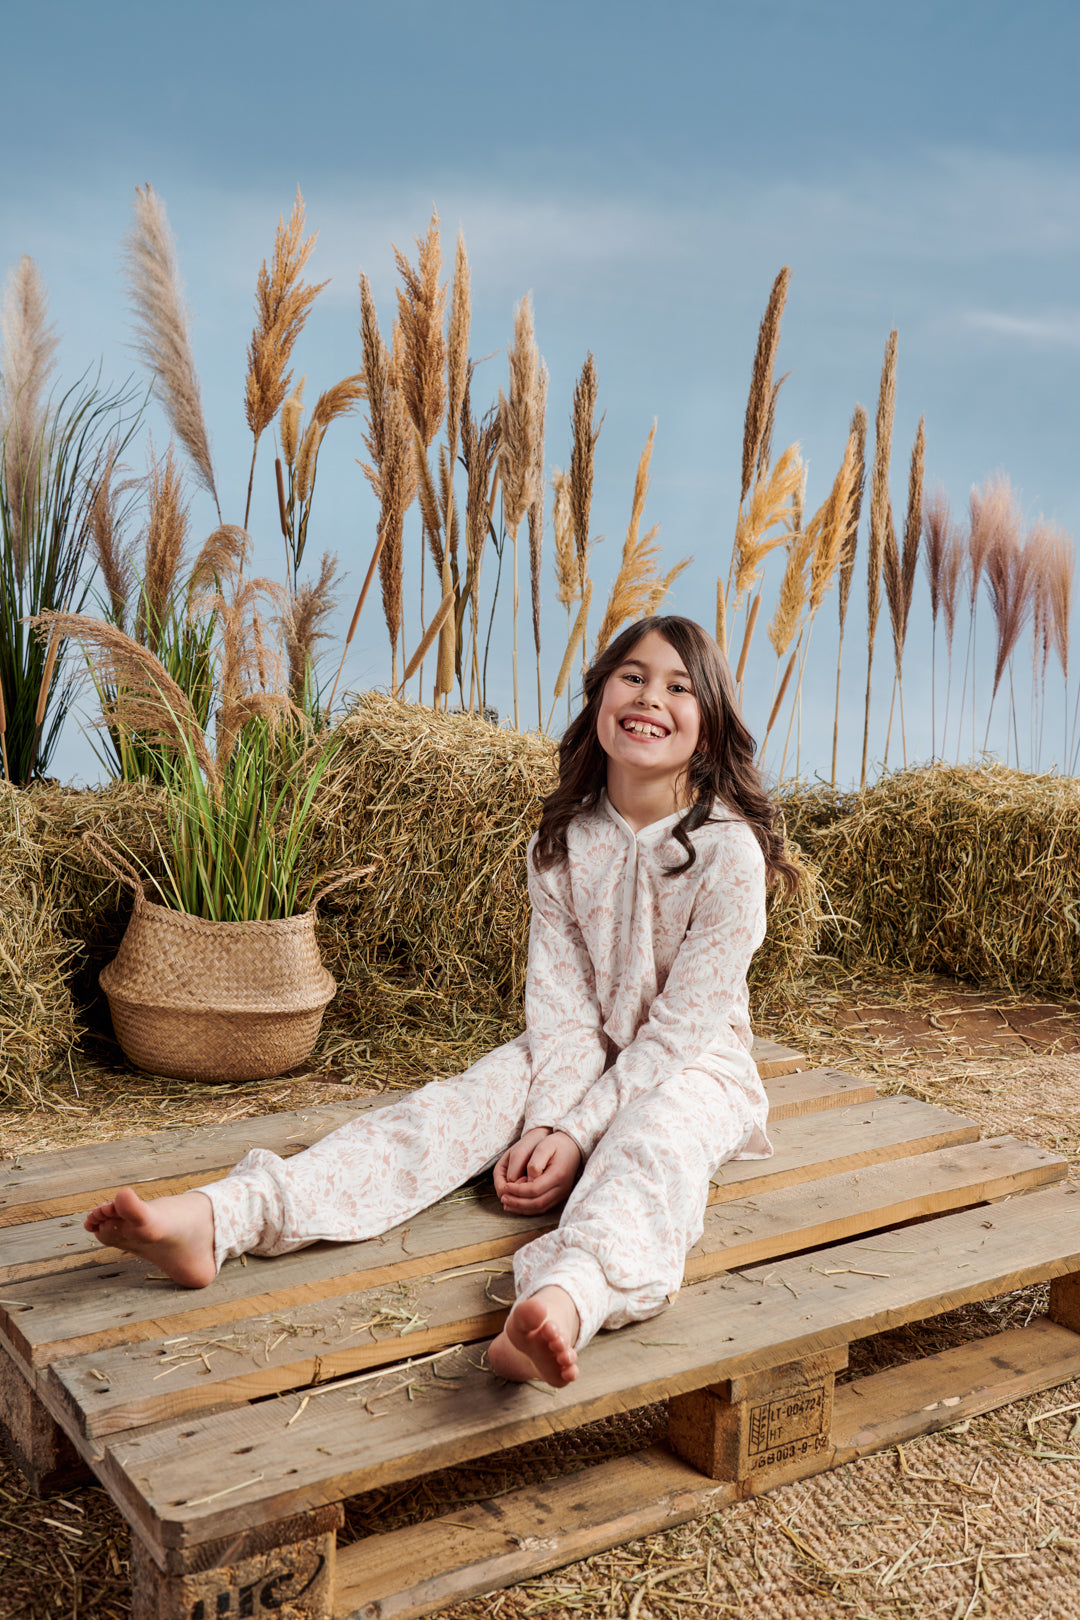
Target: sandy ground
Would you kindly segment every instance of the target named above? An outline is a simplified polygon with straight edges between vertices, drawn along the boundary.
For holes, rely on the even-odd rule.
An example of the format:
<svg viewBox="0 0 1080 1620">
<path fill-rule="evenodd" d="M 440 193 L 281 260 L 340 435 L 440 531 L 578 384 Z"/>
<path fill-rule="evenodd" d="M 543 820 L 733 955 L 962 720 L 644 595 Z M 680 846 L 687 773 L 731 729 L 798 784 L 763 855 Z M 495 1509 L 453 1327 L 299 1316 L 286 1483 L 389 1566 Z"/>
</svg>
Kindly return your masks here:
<svg viewBox="0 0 1080 1620">
<path fill-rule="evenodd" d="M 442 1619 L 542 1617 L 761 1616 L 763 1620 L 937 1620 L 1076 1620 L 1080 1613 L 1080 1380 L 1073 1384 L 661 1535 L 652 1536 L 505 1591 L 440 1611 Z M 904 1090 L 976 1119 L 986 1134 L 1012 1132 L 1080 1162 L 1080 1003 L 999 995 L 940 979 L 845 974 L 824 964 L 768 1029 L 812 1058 L 876 1077 L 884 1090 Z M 94 1487 L 41 1503 L 28 1495 L 15 1468 L 0 1456 L 0 1620 L 127 1620 L 127 1531 L 104 1493 Z M 392 1073 L 290 1079 L 241 1088 L 176 1087 L 99 1063 L 77 1072 L 51 1108 L 7 1115 L 3 1129 L 4 1155 L 308 1105 L 393 1083 Z M 499 1460 L 349 1504 L 349 1537 L 522 1484 L 523 1469 Z M 1038 1289 L 916 1329 L 859 1347 L 855 1367 L 882 1365 L 1024 1320 L 1042 1305 Z M 565 1472 L 649 1440 L 659 1429 L 659 1414 L 647 1412 L 592 1427 L 576 1445 L 552 1441 L 528 1472 Z"/>
</svg>

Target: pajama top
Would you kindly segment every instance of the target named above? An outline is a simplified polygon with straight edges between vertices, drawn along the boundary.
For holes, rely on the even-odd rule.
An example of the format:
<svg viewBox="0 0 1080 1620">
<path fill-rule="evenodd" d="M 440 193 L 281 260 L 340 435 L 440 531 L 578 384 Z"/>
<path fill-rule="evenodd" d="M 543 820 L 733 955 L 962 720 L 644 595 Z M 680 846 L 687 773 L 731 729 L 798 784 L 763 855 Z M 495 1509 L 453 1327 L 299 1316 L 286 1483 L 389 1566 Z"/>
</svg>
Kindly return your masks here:
<svg viewBox="0 0 1080 1620">
<path fill-rule="evenodd" d="M 537 873 L 530 842 L 527 865 L 532 915 L 526 989 L 526 1035 L 533 1070 L 523 1129 L 546 1125 L 569 1134 L 587 1158 L 622 1107 L 685 1070 L 696 1069 L 746 1092 L 763 1120 L 764 1094 L 752 1062 L 746 976 L 751 957 L 765 936 L 765 870 L 763 852 L 746 821 L 717 801 L 711 822 L 689 834 L 697 857 L 688 871 L 670 875 L 665 869 L 685 861 L 686 851 L 671 835 L 679 813 L 635 832 L 604 796 L 594 810 L 577 815 L 567 827 L 568 859 Z M 768 1158 L 773 1150 L 760 1125 L 756 1125 L 739 1158 Z"/>
</svg>

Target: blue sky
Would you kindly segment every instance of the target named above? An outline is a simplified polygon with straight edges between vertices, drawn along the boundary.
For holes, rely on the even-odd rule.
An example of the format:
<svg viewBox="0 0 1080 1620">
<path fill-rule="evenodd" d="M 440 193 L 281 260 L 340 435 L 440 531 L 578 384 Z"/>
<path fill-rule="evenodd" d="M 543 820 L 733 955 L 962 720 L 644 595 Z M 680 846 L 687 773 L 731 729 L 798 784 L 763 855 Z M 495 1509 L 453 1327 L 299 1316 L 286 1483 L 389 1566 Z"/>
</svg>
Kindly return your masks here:
<svg viewBox="0 0 1080 1620">
<path fill-rule="evenodd" d="M 926 414 L 928 487 L 941 483 L 961 512 L 972 485 L 1005 471 L 1031 519 L 1042 513 L 1075 534 L 1080 518 L 1076 437 L 1080 144 L 1073 83 L 1080 15 L 1074 3 L 773 1 L 658 6 L 611 0 L 542 6 L 318 3 L 79 4 L 42 0 L 7 20 L 5 91 L 0 112 L 9 164 L 0 196 L 0 272 L 28 251 L 47 280 L 67 379 L 103 357 L 106 378 L 133 370 L 119 261 L 134 185 L 150 180 L 168 207 L 192 314 L 194 343 L 226 517 L 240 517 L 250 446 L 240 403 L 255 275 L 299 183 L 319 239 L 310 274 L 331 279 L 295 354 L 310 393 L 359 367 L 357 275 L 366 270 L 388 330 L 394 289 L 392 242 L 409 249 L 437 203 L 448 254 L 460 225 L 473 263 L 473 354 L 493 356 L 478 375 L 478 396 L 496 397 L 515 301 L 532 291 L 539 345 L 550 369 L 547 463 L 567 464 L 572 384 L 588 349 L 596 354 L 603 421 L 593 515 L 598 596 L 616 570 L 637 458 L 654 416 L 659 420 L 647 519 L 660 522 L 666 560 L 695 555 L 669 605 L 711 624 L 716 575 L 726 574 L 737 503 L 743 410 L 758 322 L 775 272 L 786 262 L 793 273 L 778 367 L 792 372 L 782 394 L 775 443 L 798 441 L 809 464 L 809 506 L 822 501 L 840 459 L 853 403 L 873 408 L 888 330 L 900 331 L 893 501 L 902 516 L 908 454 L 920 414 Z M 361 420 L 337 422 L 324 449 L 310 551 L 334 549 L 347 570 L 345 621 L 374 539 L 375 510 L 359 470 Z M 815 630 L 803 707 L 801 768 L 829 772 L 836 609 L 829 601 Z M 919 581 L 905 660 L 909 754 L 930 753 L 929 606 Z M 861 556 L 846 642 L 841 777 L 858 772 L 865 674 Z M 385 631 L 372 598 L 346 674 L 356 687 L 389 679 Z M 253 522 L 260 568 L 281 571 L 266 443 Z M 776 664 L 760 627 L 746 687 L 749 723 L 762 731 Z M 888 630 L 876 642 L 874 738 L 881 753 L 890 684 Z M 545 600 L 545 680 L 551 688 L 566 624 L 549 584 Z M 92 753 L 74 731 L 53 767 L 63 777 L 95 773 Z M 505 634 L 493 650 L 495 702 L 510 708 Z M 1063 689 L 1051 673 L 1046 738 L 1062 736 Z M 200 496 L 192 509 L 197 534 L 212 518 Z M 1002 698 L 991 743 L 1005 749 Z M 147 419 L 162 442 L 166 426 L 154 406 Z M 1026 698 L 1018 725 L 1026 764 Z M 1047 739 L 1044 766 L 1062 758 Z"/>
</svg>

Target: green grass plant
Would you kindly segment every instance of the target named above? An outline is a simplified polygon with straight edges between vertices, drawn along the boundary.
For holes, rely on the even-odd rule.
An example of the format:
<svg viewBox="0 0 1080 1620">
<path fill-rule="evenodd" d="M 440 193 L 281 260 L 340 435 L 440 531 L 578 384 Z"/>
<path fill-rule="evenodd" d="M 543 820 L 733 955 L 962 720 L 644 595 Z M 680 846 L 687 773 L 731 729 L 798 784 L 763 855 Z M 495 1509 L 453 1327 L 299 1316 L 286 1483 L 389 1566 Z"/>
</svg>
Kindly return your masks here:
<svg viewBox="0 0 1080 1620">
<path fill-rule="evenodd" d="M 44 641 L 26 620 L 49 610 L 79 611 L 87 591 L 83 568 L 95 488 L 114 445 L 121 449 L 137 425 L 139 413 L 124 417 L 135 396 L 129 391 L 108 393 L 85 379 L 68 390 L 44 418 L 30 466 L 25 468 L 18 496 L 7 474 L 6 444 L 0 443 L 0 683 L 8 779 L 25 786 L 35 774 L 44 775 L 74 694 L 74 682 L 64 670 L 64 644 Z"/>
<path fill-rule="evenodd" d="M 164 765 L 168 834 L 160 849 L 165 875 L 156 885 L 166 906 L 210 920 L 226 922 L 263 921 L 287 917 L 307 909 L 313 884 L 309 876 L 308 837 L 313 825 L 317 789 L 342 744 L 338 734 L 324 732 L 313 736 L 301 719 L 255 716 L 243 727 L 216 782 L 208 780 L 190 738 Z"/>
</svg>

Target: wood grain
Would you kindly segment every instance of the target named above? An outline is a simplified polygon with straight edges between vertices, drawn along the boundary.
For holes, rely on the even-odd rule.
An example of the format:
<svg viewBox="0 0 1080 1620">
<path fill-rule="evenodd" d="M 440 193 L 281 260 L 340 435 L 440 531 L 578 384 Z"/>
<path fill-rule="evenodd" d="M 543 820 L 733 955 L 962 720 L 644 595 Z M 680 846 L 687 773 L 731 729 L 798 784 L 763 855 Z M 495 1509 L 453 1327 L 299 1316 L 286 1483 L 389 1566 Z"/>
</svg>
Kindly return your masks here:
<svg viewBox="0 0 1080 1620">
<path fill-rule="evenodd" d="M 155 1431 L 116 1438 L 96 1469 L 144 1536 L 176 1547 L 245 1529 L 265 1517 L 285 1517 L 299 1502 L 312 1506 L 435 1469 L 660 1398 L 807 1356 L 861 1336 L 1080 1269 L 1080 1197 L 1067 1185 L 969 1211 L 783 1262 L 782 1266 L 686 1288 L 657 1327 L 647 1324 L 600 1338 L 591 1346 L 576 1384 L 551 1394 L 531 1385 L 504 1387 L 478 1365 L 474 1353 L 446 1359 L 442 1371 L 457 1386 L 428 1384 L 412 1401 L 400 1390 L 380 1398 L 376 1392 L 401 1381 L 325 1391 L 297 1418 L 300 1402 L 293 1396 Z M 203 1501 L 209 1479 L 214 1481 L 214 1501 Z"/>
<path fill-rule="evenodd" d="M 416 1620 L 436 1608 L 517 1582 L 728 1505 L 737 1496 L 734 1485 L 717 1485 L 660 1447 L 596 1465 L 583 1473 L 531 1486 L 489 1502 L 457 1508 L 449 1516 L 339 1547 L 334 1611 L 336 1620 Z M 957 1347 L 917 1363 L 854 1381 L 835 1390 L 831 1466 L 861 1457 L 1080 1376 L 1080 1337 L 1041 1318 L 1028 1326 Z"/>
</svg>

